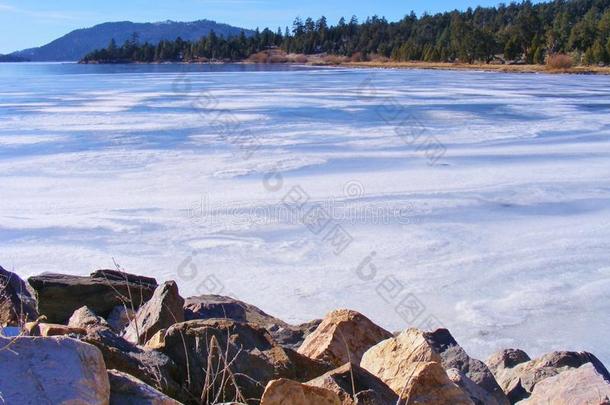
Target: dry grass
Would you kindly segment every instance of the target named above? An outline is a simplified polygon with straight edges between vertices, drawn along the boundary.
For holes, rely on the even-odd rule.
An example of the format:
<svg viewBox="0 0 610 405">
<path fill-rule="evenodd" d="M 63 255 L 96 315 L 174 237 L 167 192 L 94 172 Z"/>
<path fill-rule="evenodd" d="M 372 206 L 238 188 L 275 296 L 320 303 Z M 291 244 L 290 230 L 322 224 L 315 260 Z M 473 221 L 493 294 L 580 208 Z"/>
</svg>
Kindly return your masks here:
<svg viewBox="0 0 610 405">
<path fill-rule="evenodd" d="M 286 53 L 280 50 L 274 50 L 267 50 L 251 55 L 246 61 L 246 62 L 258 64 L 281 64 L 291 62 L 291 60 L 287 57 Z"/>
<path fill-rule="evenodd" d="M 549 56 L 548 60 L 546 65 L 533 64 L 529 65 L 488 64 L 480 63 L 471 64 L 463 63 L 433 62 L 423 62 L 417 61 L 401 62 L 393 61 L 386 57 L 379 55 L 364 55 L 360 53 L 356 53 L 350 57 L 337 55 L 319 54 L 312 55 L 294 54 L 287 54 L 280 49 L 262 51 L 247 58 L 246 63 L 284 63 L 307 64 L 317 66 L 336 66 L 358 68 L 416 69 L 445 70 L 459 70 L 516 73 L 542 73 L 595 74 L 610 75 L 610 67 L 590 66 L 574 66 L 570 56 L 561 54 Z"/>
<path fill-rule="evenodd" d="M 114 291 L 115 295 L 121 302 L 131 324 L 133 321 L 136 331 L 136 335 L 140 336 L 138 328 L 137 313 L 138 308 L 144 303 L 143 290 L 143 286 L 140 282 L 139 295 L 140 293 L 139 306 L 134 301 L 134 297 L 132 293 L 130 280 L 129 281 L 127 272 L 119 265 L 113 257 L 113 263 L 116 269 L 123 277 L 128 296 L 124 296 L 108 279 L 104 273 L 104 279 L 107 285 Z M 129 315 L 128 304 L 134 317 L 132 319 Z"/>
<path fill-rule="evenodd" d="M 350 62 L 340 65 L 345 67 L 366 68 L 410 69 L 452 70 L 484 71 L 493 72 L 516 73 L 550 73 L 587 74 L 599 74 L 610 75 L 610 67 L 586 66 L 574 66 L 568 69 L 550 69 L 544 65 L 507 65 L 485 64 L 450 63 L 438 62 L 400 62 L 390 61 L 386 62 L 370 61 L 368 62 Z"/>
<path fill-rule="evenodd" d="M 288 56 L 290 63 L 305 64 L 309 62 L 309 58 L 305 55 L 301 54 L 289 54 Z"/>
<path fill-rule="evenodd" d="M 573 68 L 573 62 L 572 58 L 568 55 L 564 54 L 553 54 L 547 57 L 546 66 L 548 70 L 567 70 Z"/>
</svg>

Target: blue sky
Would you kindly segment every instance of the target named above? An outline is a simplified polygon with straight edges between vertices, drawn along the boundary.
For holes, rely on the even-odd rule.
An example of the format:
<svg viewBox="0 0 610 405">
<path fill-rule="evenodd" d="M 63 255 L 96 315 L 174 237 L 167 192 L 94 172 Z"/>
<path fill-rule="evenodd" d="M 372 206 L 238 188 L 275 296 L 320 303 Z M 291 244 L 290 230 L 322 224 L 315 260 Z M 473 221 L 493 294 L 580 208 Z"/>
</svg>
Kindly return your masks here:
<svg viewBox="0 0 610 405">
<path fill-rule="evenodd" d="M 290 25 L 296 15 L 303 17 L 325 15 L 333 24 L 342 16 L 350 16 L 354 14 L 361 18 L 376 14 L 395 21 L 413 10 L 419 14 L 425 11 L 432 13 L 456 8 L 463 9 L 480 5 L 496 5 L 500 0 L 439 0 L 435 1 L 411 0 L 304 0 L 121 0 L 0 0 L 0 53 L 7 53 L 15 50 L 42 45 L 65 34 L 74 29 L 88 27 L 102 22 L 129 20 L 139 22 L 149 22 L 166 20 L 189 21 L 200 19 L 210 19 L 246 28 L 264 27 L 268 26 L 274 29 L 280 26 Z"/>
</svg>

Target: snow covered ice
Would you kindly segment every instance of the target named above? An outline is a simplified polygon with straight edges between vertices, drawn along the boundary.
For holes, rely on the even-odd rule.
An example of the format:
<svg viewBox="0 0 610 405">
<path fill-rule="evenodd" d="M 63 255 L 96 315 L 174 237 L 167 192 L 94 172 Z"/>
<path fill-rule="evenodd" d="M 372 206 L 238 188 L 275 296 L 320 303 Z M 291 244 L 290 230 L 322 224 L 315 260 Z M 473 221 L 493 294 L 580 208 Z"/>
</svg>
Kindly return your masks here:
<svg viewBox="0 0 610 405">
<path fill-rule="evenodd" d="M 83 66 L 71 64 L 2 64 L 0 68 L 0 265 L 25 277 L 46 271 L 80 274 L 114 266 L 113 259 L 128 271 L 178 281 L 183 296 L 208 293 L 230 294 L 291 322 L 308 321 L 340 306 L 358 310 L 390 330 L 435 324 L 445 325 L 470 354 L 483 358 L 499 347 L 520 347 L 533 356 L 555 349 L 592 351 L 608 364 L 610 352 L 605 336 L 610 327 L 610 79 L 602 76 L 522 74 L 405 70 L 401 71 L 249 66 Z M 351 241 L 339 254 L 324 230 L 302 222 L 289 203 L 294 189 L 306 193 L 308 206 L 322 207 L 332 227 L 341 226 Z"/>
</svg>

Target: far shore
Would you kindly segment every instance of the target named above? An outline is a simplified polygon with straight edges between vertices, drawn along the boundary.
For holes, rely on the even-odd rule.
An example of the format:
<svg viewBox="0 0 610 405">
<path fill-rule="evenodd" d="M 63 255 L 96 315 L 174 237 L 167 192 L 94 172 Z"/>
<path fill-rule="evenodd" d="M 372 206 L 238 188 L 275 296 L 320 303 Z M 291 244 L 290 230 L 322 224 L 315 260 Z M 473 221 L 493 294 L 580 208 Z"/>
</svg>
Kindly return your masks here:
<svg viewBox="0 0 610 405">
<path fill-rule="evenodd" d="M 610 66 L 575 66 L 564 69 L 552 69 L 545 65 L 533 64 L 494 64 L 476 63 L 472 64 L 462 63 L 432 62 L 411 61 L 407 62 L 385 61 L 372 61 L 354 62 L 350 61 L 332 62 L 327 62 L 321 59 L 316 58 L 305 62 L 286 61 L 284 62 L 262 62 L 249 60 L 225 62 L 221 61 L 210 61 L 172 62 L 154 62 L 150 63 L 136 62 L 126 62 L 108 63 L 90 62 L 87 64 L 202 64 L 210 64 L 214 65 L 231 64 L 250 64 L 254 65 L 261 64 L 286 65 L 350 68 L 406 69 L 448 70 L 465 71 L 479 71 L 505 73 L 535 73 L 558 74 L 579 74 L 610 75 Z"/>
<path fill-rule="evenodd" d="M 474 63 L 476 64 L 456 63 L 428 62 L 393 62 L 395 61 L 385 62 L 368 61 L 366 62 L 343 62 L 334 66 L 361 68 L 411 69 L 448 70 L 482 71 L 508 73 L 537 73 L 560 74 L 587 74 L 610 75 L 610 66 L 601 67 L 597 66 L 576 66 L 565 69 L 550 69 L 544 65 L 522 65 L 492 64 Z"/>
</svg>

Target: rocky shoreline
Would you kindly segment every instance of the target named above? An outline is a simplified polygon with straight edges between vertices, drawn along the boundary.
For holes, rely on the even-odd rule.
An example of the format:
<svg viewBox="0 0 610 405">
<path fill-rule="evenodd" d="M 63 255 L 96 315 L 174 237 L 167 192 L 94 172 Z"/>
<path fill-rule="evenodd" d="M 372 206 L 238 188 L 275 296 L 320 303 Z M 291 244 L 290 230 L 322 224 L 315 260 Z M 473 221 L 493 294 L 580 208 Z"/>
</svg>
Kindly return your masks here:
<svg viewBox="0 0 610 405">
<path fill-rule="evenodd" d="M 519 349 L 506 349 L 494 354 L 484 362 L 470 357 L 447 330 L 425 331 L 413 328 L 393 333 L 382 328 L 362 314 L 346 309 L 334 310 L 322 319 L 299 325 L 291 325 L 251 305 L 228 297 L 210 295 L 182 298 L 174 280 L 159 284 L 154 278 L 129 274 L 119 270 L 99 270 L 85 277 L 46 273 L 23 281 L 19 276 L 0 267 L 0 374 L 0 402 L 8 404 L 180 404 L 343 405 L 461 404 L 465 405 L 610 404 L 610 373 L 593 354 L 585 352 L 552 352 L 534 359 Z"/>
</svg>

